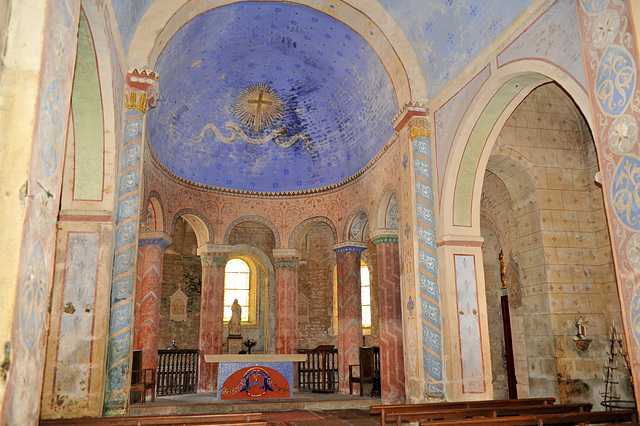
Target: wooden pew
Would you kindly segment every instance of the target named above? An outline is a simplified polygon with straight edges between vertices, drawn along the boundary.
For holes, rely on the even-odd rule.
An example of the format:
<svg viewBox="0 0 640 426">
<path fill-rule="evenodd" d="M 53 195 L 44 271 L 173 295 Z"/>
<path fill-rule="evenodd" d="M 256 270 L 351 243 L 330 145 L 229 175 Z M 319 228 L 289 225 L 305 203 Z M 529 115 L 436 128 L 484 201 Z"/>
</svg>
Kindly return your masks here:
<svg viewBox="0 0 640 426">
<path fill-rule="evenodd" d="M 226 413 L 181 415 L 149 416 L 97 418 L 63 419 L 42 419 L 39 424 L 43 426 L 56 425 L 69 426 L 74 425 L 109 426 L 122 425 L 131 426 L 154 425 L 254 425 L 266 426 L 268 422 L 262 421 L 262 412 L 249 412 L 245 413 Z"/>
<path fill-rule="evenodd" d="M 499 408 L 517 405 L 517 406 L 540 405 L 549 405 L 554 404 L 555 398 L 530 398 L 528 399 L 498 400 L 457 401 L 459 402 L 444 402 L 417 404 L 397 404 L 373 406 L 369 409 L 371 414 L 381 414 L 381 426 L 386 425 L 386 418 L 388 413 L 409 413 L 429 410 L 466 409 L 470 408 L 493 407 Z"/>
<path fill-rule="evenodd" d="M 495 418 L 459 419 L 453 420 L 433 421 L 421 422 L 419 426 L 529 426 L 540 426 L 557 424 L 574 425 L 580 425 L 599 424 L 609 422 L 637 422 L 638 414 L 636 410 L 619 410 L 615 411 L 606 411 L 574 413 L 546 414 L 526 416 L 515 416 Z"/>
<path fill-rule="evenodd" d="M 441 410 L 443 409 L 419 411 L 408 413 L 388 413 L 386 420 L 390 422 L 395 420 L 397 425 L 400 425 L 402 421 L 423 421 L 446 420 L 473 418 L 492 418 L 508 416 L 514 416 L 548 414 L 571 412 L 589 412 L 592 408 L 592 404 L 586 403 L 578 403 L 576 404 L 538 405 L 517 405 L 502 407 L 486 407 L 454 409 Z"/>
</svg>

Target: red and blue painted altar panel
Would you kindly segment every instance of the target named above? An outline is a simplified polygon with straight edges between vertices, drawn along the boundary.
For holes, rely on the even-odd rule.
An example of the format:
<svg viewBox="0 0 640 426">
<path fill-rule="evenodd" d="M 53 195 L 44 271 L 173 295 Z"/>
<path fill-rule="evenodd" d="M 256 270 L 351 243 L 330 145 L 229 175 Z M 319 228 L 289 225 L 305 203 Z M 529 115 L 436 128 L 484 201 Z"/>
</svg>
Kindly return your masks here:
<svg viewBox="0 0 640 426">
<path fill-rule="evenodd" d="M 219 364 L 218 379 L 218 399 L 224 400 L 233 399 L 261 399 L 290 397 L 293 380 L 293 362 L 266 362 L 262 363 L 250 362 L 223 362 Z"/>
</svg>

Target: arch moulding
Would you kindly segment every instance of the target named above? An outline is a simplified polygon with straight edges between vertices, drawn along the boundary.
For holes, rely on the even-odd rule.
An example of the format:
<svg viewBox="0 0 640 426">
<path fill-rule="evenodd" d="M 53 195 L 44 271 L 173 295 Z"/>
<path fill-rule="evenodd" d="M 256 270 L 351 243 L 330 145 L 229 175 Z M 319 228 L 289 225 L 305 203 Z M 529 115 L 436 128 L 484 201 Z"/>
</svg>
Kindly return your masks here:
<svg viewBox="0 0 640 426">
<path fill-rule="evenodd" d="M 447 163 L 441 194 L 441 225 L 439 242 L 444 243 L 449 241 L 477 239 L 481 240 L 480 231 L 480 202 L 484 172 L 487 166 L 492 149 L 502 128 L 509 117 L 526 96 L 539 86 L 553 81 L 562 87 L 573 100 L 591 127 L 591 110 L 588 96 L 583 87 L 569 74 L 548 62 L 537 60 L 522 60 L 504 66 L 497 70 L 492 69 L 492 74 L 475 96 L 460 123 L 456 133 Z"/>
</svg>

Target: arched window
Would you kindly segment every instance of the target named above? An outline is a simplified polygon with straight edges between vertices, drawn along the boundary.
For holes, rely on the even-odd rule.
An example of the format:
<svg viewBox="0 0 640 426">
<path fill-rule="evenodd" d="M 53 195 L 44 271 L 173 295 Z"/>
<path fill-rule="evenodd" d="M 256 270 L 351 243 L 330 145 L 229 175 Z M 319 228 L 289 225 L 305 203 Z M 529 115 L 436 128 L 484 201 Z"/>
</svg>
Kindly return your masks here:
<svg viewBox="0 0 640 426">
<path fill-rule="evenodd" d="M 362 316 L 362 324 L 363 328 L 370 328 L 372 320 L 371 315 L 371 290 L 369 270 L 365 262 L 361 260 L 361 294 Z"/>
<path fill-rule="evenodd" d="M 364 261 L 361 261 L 361 309 L 363 333 L 368 335 L 370 332 L 372 319 L 371 318 L 371 293 L 370 274 L 369 269 Z M 338 301 L 337 294 L 338 290 L 337 281 L 337 267 L 334 265 L 333 272 L 333 329 L 334 335 L 338 335 Z"/>
<path fill-rule="evenodd" d="M 224 310 L 223 319 L 226 323 L 231 317 L 231 307 L 235 299 L 237 299 L 242 308 L 241 322 L 250 322 L 252 309 L 252 284 L 251 270 L 247 262 L 239 258 L 229 259 L 226 265 L 225 270 L 224 299 Z"/>
</svg>

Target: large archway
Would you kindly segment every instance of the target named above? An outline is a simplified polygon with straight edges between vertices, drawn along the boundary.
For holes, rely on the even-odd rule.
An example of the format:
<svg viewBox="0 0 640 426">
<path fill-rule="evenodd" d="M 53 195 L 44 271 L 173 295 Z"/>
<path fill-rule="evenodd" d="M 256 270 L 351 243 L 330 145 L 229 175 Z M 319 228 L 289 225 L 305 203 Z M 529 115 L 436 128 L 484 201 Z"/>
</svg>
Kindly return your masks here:
<svg viewBox="0 0 640 426">
<path fill-rule="evenodd" d="M 485 245 L 484 254 L 493 258 L 484 259 L 487 305 L 496 307 L 496 294 L 506 294 L 512 302 L 509 311 L 512 322 L 513 349 L 519 396 L 555 395 L 561 402 L 589 402 L 598 406 L 604 386 L 600 375 L 605 363 L 611 325 L 621 329 L 621 317 L 601 188 L 594 181 L 598 167 L 595 146 L 587 123 L 570 97 L 556 83 L 548 83 L 534 89 L 519 103 L 501 127 L 487 163 L 480 207 L 480 226 L 484 229 Z M 489 338 L 492 349 L 492 365 L 499 367 L 503 359 L 494 360 L 501 353 L 496 347 L 505 347 L 500 318 L 493 314 L 497 310 L 488 308 Z M 500 275 L 495 246 L 503 249 L 506 266 L 515 265 L 516 280 L 500 287 Z M 587 333 L 591 346 L 585 350 L 578 348 L 576 324 L 580 317 L 588 322 Z M 623 394 L 630 395 L 629 379 L 619 388 Z"/>
</svg>

